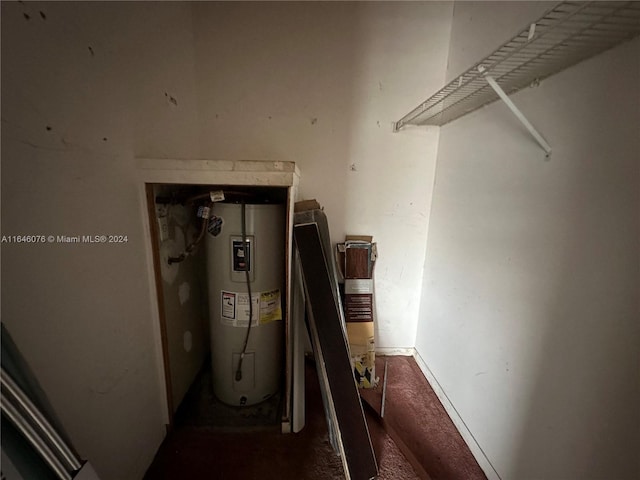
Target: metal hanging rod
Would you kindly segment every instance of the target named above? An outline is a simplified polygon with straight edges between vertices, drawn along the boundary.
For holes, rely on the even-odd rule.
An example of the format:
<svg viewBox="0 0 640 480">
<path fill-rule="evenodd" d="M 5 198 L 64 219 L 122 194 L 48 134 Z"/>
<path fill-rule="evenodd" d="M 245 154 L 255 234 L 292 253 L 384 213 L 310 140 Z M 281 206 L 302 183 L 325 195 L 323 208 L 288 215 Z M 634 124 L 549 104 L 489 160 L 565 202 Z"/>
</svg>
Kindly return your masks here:
<svg viewBox="0 0 640 480">
<path fill-rule="evenodd" d="M 4 368 L 0 368 L 0 383 L 2 387 L 2 410 L 33 444 L 47 461 L 58 473 L 61 469 L 66 472 L 80 470 L 82 464 L 68 445 L 60 436 L 45 417 L 18 385 Z M 63 476 L 59 478 L 67 478 Z"/>
<path fill-rule="evenodd" d="M 66 469 L 58 457 L 30 423 L 22 416 L 17 408 L 5 397 L 4 393 L 0 393 L 0 402 L 2 413 L 31 444 L 38 453 L 60 480 L 71 480 L 73 475 Z"/>
<path fill-rule="evenodd" d="M 510 94 L 635 37 L 640 34 L 640 2 L 630 1 L 603 1 L 581 2 L 563 1 L 485 58 L 477 63 L 397 121 L 393 127 L 396 132 L 409 125 L 443 125 Z M 550 147 L 542 137 L 520 112 L 511 108 L 549 155 Z M 509 107 L 515 107 L 511 101 Z"/>
</svg>

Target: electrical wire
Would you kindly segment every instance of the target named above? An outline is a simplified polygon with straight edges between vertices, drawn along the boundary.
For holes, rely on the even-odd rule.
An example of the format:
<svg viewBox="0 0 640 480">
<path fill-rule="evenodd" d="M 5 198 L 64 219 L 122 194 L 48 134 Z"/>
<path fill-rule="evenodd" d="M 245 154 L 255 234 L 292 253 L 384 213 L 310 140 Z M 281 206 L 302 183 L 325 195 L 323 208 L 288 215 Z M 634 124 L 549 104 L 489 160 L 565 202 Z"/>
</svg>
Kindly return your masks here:
<svg viewBox="0 0 640 480">
<path fill-rule="evenodd" d="M 195 248 L 203 239 L 209 222 L 209 218 L 202 218 L 201 228 L 199 233 L 197 237 L 188 245 L 183 253 L 176 257 L 168 257 L 168 264 L 179 263 L 183 261 L 192 253 Z M 213 207 L 213 202 L 211 202 L 206 205 L 210 212 Z"/>
<path fill-rule="evenodd" d="M 249 319 L 245 337 L 244 344 L 238 363 L 238 366 L 235 375 L 235 380 L 239 382 L 242 380 L 242 363 L 247 350 L 252 325 L 253 313 L 253 305 L 251 289 L 249 267 L 251 259 L 250 256 L 250 252 L 247 248 L 246 219 L 246 208 L 243 200 L 241 203 L 241 212 L 242 234 L 243 250 L 245 258 L 245 266 L 244 270 L 248 296 L 249 306 Z"/>
</svg>

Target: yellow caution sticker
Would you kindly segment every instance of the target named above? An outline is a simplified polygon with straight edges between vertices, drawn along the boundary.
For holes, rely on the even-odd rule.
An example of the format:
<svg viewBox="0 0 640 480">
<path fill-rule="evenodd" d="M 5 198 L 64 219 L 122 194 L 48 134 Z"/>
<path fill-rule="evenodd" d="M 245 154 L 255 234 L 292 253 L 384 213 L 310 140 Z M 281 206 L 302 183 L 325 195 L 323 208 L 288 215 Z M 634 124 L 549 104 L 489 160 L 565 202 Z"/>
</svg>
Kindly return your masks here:
<svg viewBox="0 0 640 480">
<path fill-rule="evenodd" d="M 275 321 L 282 320 L 281 295 L 279 289 L 269 291 L 260 293 L 260 324 L 266 324 Z"/>
</svg>

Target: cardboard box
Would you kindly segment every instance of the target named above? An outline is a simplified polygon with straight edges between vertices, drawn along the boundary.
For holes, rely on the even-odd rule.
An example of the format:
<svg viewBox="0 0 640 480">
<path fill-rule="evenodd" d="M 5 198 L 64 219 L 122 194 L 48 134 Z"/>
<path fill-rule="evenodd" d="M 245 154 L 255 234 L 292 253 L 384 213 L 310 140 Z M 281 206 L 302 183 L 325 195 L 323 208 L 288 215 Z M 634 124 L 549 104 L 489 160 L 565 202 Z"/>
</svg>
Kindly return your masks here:
<svg viewBox="0 0 640 480">
<path fill-rule="evenodd" d="M 350 322 L 346 324 L 352 366 L 356 382 L 360 388 L 372 388 L 376 386 L 377 380 L 375 373 L 375 342 L 374 337 L 373 322 Z"/>
<path fill-rule="evenodd" d="M 345 281 L 345 317 L 347 322 L 373 322 L 373 279 L 351 279 L 347 278 Z"/>
<path fill-rule="evenodd" d="M 351 359 L 355 378 L 361 388 L 373 388 L 377 383 L 375 372 L 374 305 L 373 301 L 374 293 L 373 273 L 377 252 L 376 246 L 371 236 L 357 236 L 349 235 L 343 243 L 337 245 L 338 266 L 344 279 L 345 293 L 345 316 Z"/>
</svg>

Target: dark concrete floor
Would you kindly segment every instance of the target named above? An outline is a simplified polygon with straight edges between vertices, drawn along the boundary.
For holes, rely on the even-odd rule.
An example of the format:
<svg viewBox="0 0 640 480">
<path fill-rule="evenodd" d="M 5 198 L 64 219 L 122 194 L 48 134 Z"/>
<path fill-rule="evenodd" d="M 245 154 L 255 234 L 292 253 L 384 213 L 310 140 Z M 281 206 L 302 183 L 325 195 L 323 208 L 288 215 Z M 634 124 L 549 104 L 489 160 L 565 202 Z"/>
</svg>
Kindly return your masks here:
<svg viewBox="0 0 640 480">
<path fill-rule="evenodd" d="M 233 420 L 225 426 L 216 424 L 215 415 L 207 414 L 203 407 L 212 403 L 211 399 L 202 399 L 207 396 L 206 382 L 194 385 L 192 397 L 187 397 L 176 418 L 176 425 L 159 450 L 144 480 L 177 479 L 264 480 L 319 480 L 344 479 L 344 473 L 340 458 L 333 450 L 329 441 L 319 385 L 313 362 L 308 362 L 306 376 L 306 402 L 307 424 L 301 433 L 282 435 L 278 422 L 272 423 L 274 399 L 271 406 L 265 405 L 244 416 L 259 419 L 253 427 L 238 425 Z M 367 393 L 366 398 L 373 408 L 365 405 L 367 421 L 379 468 L 379 480 L 445 479 L 450 480 L 482 480 L 486 478 L 413 359 L 409 357 L 385 357 L 388 362 L 388 380 L 384 419 L 380 420 L 376 412 L 381 394 L 381 387 Z M 384 359 L 379 357 L 377 364 L 378 374 L 383 371 Z M 199 422 L 198 418 L 210 419 Z"/>
</svg>

